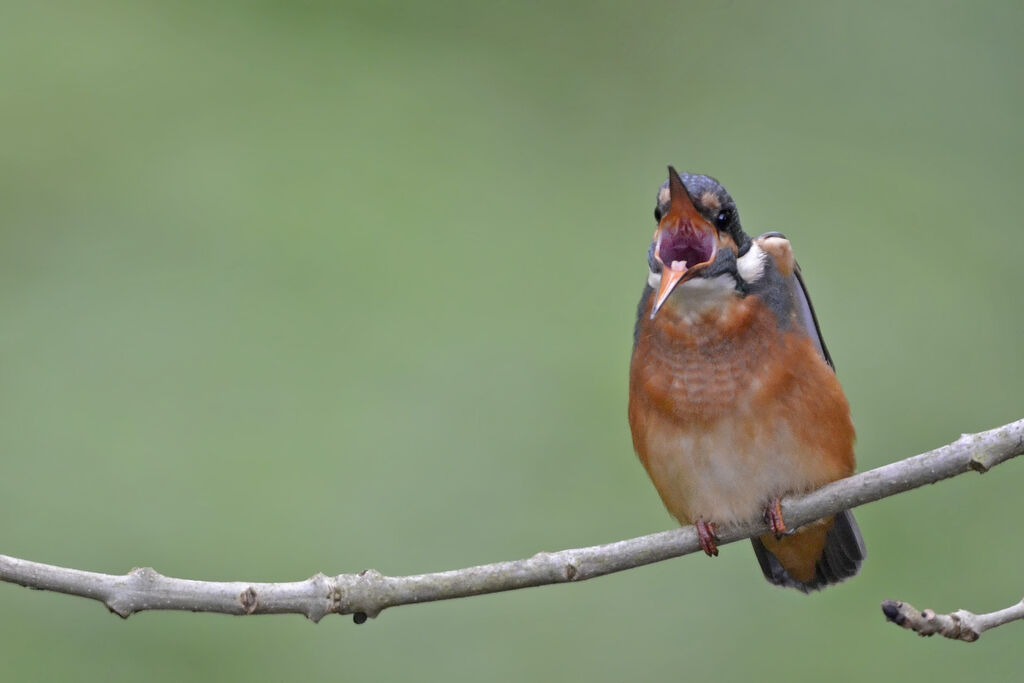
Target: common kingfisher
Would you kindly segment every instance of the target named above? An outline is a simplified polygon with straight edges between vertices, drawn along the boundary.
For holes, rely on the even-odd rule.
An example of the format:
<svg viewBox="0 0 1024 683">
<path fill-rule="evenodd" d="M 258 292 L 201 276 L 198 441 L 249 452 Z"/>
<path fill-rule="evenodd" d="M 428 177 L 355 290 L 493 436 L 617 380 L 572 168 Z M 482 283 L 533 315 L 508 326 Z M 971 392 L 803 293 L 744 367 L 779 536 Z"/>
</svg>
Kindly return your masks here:
<svg viewBox="0 0 1024 683">
<path fill-rule="evenodd" d="M 854 431 L 849 410 L 790 243 L 781 233 L 769 232 L 752 239 L 743 231 L 734 201 L 718 181 L 705 175 L 678 174 L 670 165 L 668 181 L 659 188 L 655 213 L 657 228 L 648 251 L 649 274 L 638 307 L 630 372 L 628 413 L 635 450 L 669 512 L 681 523 L 696 525 L 702 549 L 709 556 L 718 555 L 716 526 L 754 521 L 763 515 L 772 532 L 751 540 L 760 566 L 769 583 L 809 592 L 856 575 L 865 556 L 865 545 L 850 510 L 793 530 L 787 529 L 781 514 L 780 498 L 812 490 L 854 473 Z"/>
</svg>

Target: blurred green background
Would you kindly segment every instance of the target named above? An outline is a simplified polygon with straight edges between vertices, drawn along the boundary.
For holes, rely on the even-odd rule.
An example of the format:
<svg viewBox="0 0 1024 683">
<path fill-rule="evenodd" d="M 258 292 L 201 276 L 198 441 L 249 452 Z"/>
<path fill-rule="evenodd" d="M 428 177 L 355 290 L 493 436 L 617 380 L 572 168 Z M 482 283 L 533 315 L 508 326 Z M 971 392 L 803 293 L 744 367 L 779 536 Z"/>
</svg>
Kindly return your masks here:
<svg viewBox="0 0 1024 683">
<path fill-rule="evenodd" d="M 635 536 L 674 526 L 632 453 L 624 407 L 634 305 L 644 283 L 654 195 L 668 164 L 718 176 L 736 197 L 747 231 L 785 230 L 796 246 L 857 423 L 860 469 L 878 466 L 1024 416 L 1021 297 L 1024 16 L 1020 3 L 630 3 L 65 2 L 0 4 L 1 143 L 0 151 L 0 553 L 115 574 L 145 564 L 173 576 L 218 580 L 293 580 L 372 567 L 390 575 L 447 569 Z M 1020 494 L 1024 463 L 1013 462 L 984 477 L 966 476 L 858 510 L 870 556 L 859 578 L 811 597 L 767 585 L 747 544 L 728 546 L 717 560 L 692 556 L 580 584 L 391 610 L 360 628 L 349 619 L 143 613 L 123 622 L 90 601 L 0 585 L 0 678 L 8 680 L 356 679 L 366 681 L 710 679 L 865 680 L 1000 680 L 1019 670 L 1023 625 L 994 630 L 974 646 L 917 638 L 884 623 L 878 601 L 893 597 L 944 610 L 1001 608 L 1021 596 Z"/>
</svg>

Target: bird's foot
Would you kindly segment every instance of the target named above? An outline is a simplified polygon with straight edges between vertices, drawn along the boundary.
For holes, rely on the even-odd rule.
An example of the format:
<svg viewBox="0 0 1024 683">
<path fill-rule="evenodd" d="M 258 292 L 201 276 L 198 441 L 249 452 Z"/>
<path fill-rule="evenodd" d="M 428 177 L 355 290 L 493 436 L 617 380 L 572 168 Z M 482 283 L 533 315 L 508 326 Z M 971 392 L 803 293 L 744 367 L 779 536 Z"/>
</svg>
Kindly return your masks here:
<svg viewBox="0 0 1024 683">
<path fill-rule="evenodd" d="M 776 497 L 769 502 L 764 511 L 764 520 L 769 526 L 776 539 L 780 539 L 787 534 L 787 528 L 783 519 L 781 508 L 781 502 L 780 498 Z"/>
<path fill-rule="evenodd" d="M 716 528 L 714 523 L 708 522 L 703 519 L 698 519 L 695 524 L 698 534 L 699 541 L 701 549 L 709 556 L 718 556 Z"/>
</svg>

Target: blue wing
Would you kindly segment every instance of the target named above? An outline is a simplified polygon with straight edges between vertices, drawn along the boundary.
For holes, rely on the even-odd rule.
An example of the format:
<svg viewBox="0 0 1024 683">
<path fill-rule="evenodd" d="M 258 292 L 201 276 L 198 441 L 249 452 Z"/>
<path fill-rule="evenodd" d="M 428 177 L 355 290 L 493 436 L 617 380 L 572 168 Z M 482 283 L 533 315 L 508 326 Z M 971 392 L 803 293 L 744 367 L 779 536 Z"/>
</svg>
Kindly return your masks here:
<svg viewBox="0 0 1024 683">
<path fill-rule="evenodd" d="M 811 339 L 822 356 L 834 371 L 834 364 L 820 330 L 820 326 L 804 281 L 799 265 L 794 261 L 792 275 L 784 278 L 793 296 L 798 321 Z M 770 237 L 777 237 L 788 241 L 784 234 L 777 232 L 768 232 L 757 237 L 755 242 Z"/>
<path fill-rule="evenodd" d="M 830 367 L 834 368 L 834 364 L 820 330 L 820 326 L 798 264 L 797 264 L 791 277 L 796 300 L 798 318 L 803 326 Z"/>
</svg>

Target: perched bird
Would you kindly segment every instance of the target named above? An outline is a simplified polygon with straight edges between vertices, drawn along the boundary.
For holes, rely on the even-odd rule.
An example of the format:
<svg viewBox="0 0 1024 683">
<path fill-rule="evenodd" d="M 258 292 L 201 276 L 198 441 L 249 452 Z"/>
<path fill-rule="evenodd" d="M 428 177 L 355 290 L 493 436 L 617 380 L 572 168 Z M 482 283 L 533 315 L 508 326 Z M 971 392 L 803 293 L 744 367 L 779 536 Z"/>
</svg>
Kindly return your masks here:
<svg viewBox="0 0 1024 683">
<path fill-rule="evenodd" d="M 669 178 L 658 193 L 655 215 L 658 225 L 648 252 L 649 276 L 637 312 L 629 387 L 629 419 L 635 449 L 669 512 L 682 524 L 696 524 L 702 549 L 710 556 L 717 555 L 716 526 L 752 521 L 763 515 L 773 532 L 751 540 L 762 571 L 770 583 L 809 592 L 856 575 L 866 554 L 857 524 L 849 511 L 788 531 L 780 510 L 780 497 L 809 491 L 852 474 L 854 432 L 848 405 L 837 379 L 789 241 L 781 233 L 766 233 L 752 240 L 742 229 L 734 201 L 718 181 L 704 175 L 680 175 L 669 166 Z"/>
</svg>

